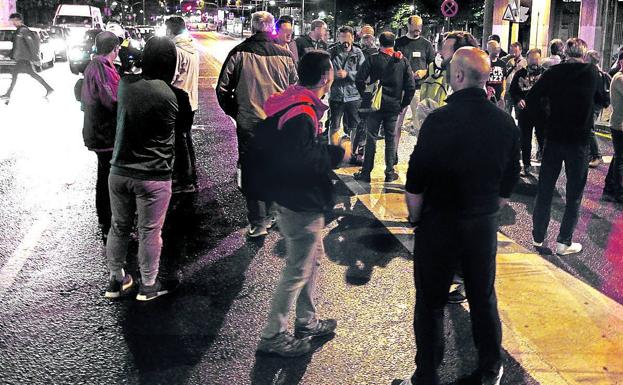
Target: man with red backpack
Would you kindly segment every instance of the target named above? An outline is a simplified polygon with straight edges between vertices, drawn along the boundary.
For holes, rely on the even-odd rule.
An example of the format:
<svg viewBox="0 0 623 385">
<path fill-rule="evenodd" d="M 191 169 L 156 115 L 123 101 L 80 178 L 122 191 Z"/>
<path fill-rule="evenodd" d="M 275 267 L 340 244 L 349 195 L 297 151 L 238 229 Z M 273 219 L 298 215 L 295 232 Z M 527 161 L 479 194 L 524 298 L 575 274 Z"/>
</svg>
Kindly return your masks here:
<svg viewBox="0 0 623 385">
<path fill-rule="evenodd" d="M 15 86 L 18 74 L 25 73 L 31 76 L 43 86 L 47 90 L 45 97 L 47 99 L 54 90 L 46 83 L 44 79 L 35 72 L 33 68 L 33 63 L 40 64 L 39 43 L 39 39 L 37 35 L 30 30 L 27 26 L 23 24 L 22 14 L 14 13 L 10 15 L 9 19 L 16 28 L 13 38 L 10 57 L 17 62 L 12 71 L 12 78 L 10 86 L 6 93 L 0 97 L 8 101 Z"/>
</svg>

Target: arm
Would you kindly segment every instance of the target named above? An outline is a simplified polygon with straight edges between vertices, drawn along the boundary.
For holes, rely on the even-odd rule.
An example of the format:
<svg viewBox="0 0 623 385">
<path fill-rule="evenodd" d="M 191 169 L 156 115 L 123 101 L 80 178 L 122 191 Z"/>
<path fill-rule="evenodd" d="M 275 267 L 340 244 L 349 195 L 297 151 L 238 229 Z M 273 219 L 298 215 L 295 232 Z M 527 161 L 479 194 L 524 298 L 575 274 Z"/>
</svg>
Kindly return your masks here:
<svg viewBox="0 0 623 385">
<path fill-rule="evenodd" d="M 523 96 L 519 87 L 519 75 L 522 74 L 522 70 L 520 70 L 514 75 L 509 89 L 509 93 L 512 100 L 513 104 L 518 105 L 519 101 L 523 100 Z"/>
<path fill-rule="evenodd" d="M 221 108 L 228 115 L 235 118 L 237 107 L 235 92 L 239 79 L 238 68 L 240 59 L 234 49 L 230 53 L 221 70 L 217 84 L 216 91 L 217 100 Z"/>
<path fill-rule="evenodd" d="M 293 58 L 291 59 L 293 60 L 288 60 L 289 79 L 289 83 L 290 85 L 295 84 L 298 82 L 298 75 L 295 62 Z"/>
<path fill-rule="evenodd" d="M 371 67 L 371 57 L 369 60 L 365 60 L 362 65 L 356 76 L 355 81 L 357 88 L 359 92 L 362 96 L 364 95 L 367 81 L 370 75 Z"/>
<path fill-rule="evenodd" d="M 519 179 L 520 167 L 520 149 L 519 130 L 515 124 L 514 120 L 508 118 L 508 124 L 512 126 L 512 136 L 511 155 L 505 168 L 500 187 L 500 207 L 506 204 L 513 190 Z"/>
<path fill-rule="evenodd" d="M 408 212 L 408 219 L 409 223 L 415 224 L 415 223 L 419 222 L 421 218 L 421 214 L 423 206 L 423 198 L 424 198 L 423 194 L 413 194 L 405 191 L 405 198 L 407 206 Z"/>
<path fill-rule="evenodd" d="M 405 187 L 405 198 L 409 214 L 409 222 L 415 222 L 419 221 L 424 201 L 424 195 L 431 173 L 435 172 L 431 166 L 435 164 L 435 145 L 433 136 L 431 134 L 438 123 L 433 113 L 424 122 L 421 128 L 417 143 L 412 153 L 410 158 Z"/>
<path fill-rule="evenodd" d="M 526 96 L 525 100 L 527 105 L 532 106 L 540 106 L 542 98 L 546 97 L 549 90 L 552 76 L 550 71 L 545 71 L 543 74 L 530 90 Z"/>
<path fill-rule="evenodd" d="M 177 83 L 175 82 L 179 81 L 181 75 L 188 72 L 188 64 L 180 50 L 178 48 L 177 53 L 177 63 L 174 78 L 172 84 Z"/>
<path fill-rule="evenodd" d="M 606 74 L 598 72 L 597 80 L 598 84 L 597 86 L 597 90 L 594 101 L 595 105 L 601 108 L 605 108 L 609 107 L 611 99 L 610 98 L 610 93 L 609 91 L 610 85 L 606 83 L 607 81 L 605 78 Z"/>
<path fill-rule="evenodd" d="M 358 72 L 361 68 L 365 61 L 365 58 L 362 51 L 358 51 L 357 54 L 357 63 L 354 70 L 348 71 L 348 73 L 347 77 L 351 82 L 355 82 L 356 80 L 357 74 Z"/>
</svg>

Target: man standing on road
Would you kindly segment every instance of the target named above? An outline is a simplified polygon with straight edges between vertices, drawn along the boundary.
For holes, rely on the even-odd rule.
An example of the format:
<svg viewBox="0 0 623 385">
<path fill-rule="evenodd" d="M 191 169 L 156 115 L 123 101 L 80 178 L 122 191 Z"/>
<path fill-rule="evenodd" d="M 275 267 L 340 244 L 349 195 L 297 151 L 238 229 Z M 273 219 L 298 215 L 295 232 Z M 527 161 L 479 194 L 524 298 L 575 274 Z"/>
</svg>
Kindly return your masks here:
<svg viewBox="0 0 623 385">
<path fill-rule="evenodd" d="M 287 256 L 286 264 L 274 294 L 267 323 L 261 334 L 258 352 L 290 357 L 304 355 L 312 350 L 307 338 L 328 335 L 334 332 L 338 322 L 332 319 L 322 320 L 318 318 L 314 299 L 320 261 L 324 254 L 322 234 L 325 224 L 325 212 L 332 210 L 334 203 L 333 185 L 328 174 L 350 155 L 339 147 L 320 143 L 322 127 L 319 121 L 327 108 L 320 100 L 330 88 L 334 75 L 329 54 L 322 51 L 309 51 L 299 62 L 299 84 L 288 88 L 285 92 L 272 96 L 265 104 L 266 113 L 275 119 L 277 137 L 270 141 L 273 147 L 272 152 L 280 166 L 271 168 L 277 175 L 277 181 L 272 188 L 278 206 L 280 230 L 286 241 Z M 295 337 L 287 332 L 290 308 L 296 303 Z"/>
<path fill-rule="evenodd" d="M 17 13 L 13 13 L 8 17 L 16 29 L 13 35 L 12 44 L 12 48 L 10 56 L 16 63 L 11 74 L 11 83 L 9 88 L 5 94 L 0 97 L 0 98 L 5 99 L 7 103 L 16 84 L 17 78 L 20 73 L 24 73 L 29 75 L 42 85 L 46 90 L 46 100 L 54 90 L 48 84 L 45 80 L 34 71 L 33 64 L 40 65 L 39 38 L 27 26 L 23 24 L 23 20 L 21 14 Z"/>
<path fill-rule="evenodd" d="M 542 247 L 546 237 L 550 219 L 552 196 L 564 162 L 566 181 L 566 205 L 557 240 L 556 254 L 561 255 L 573 254 L 582 251 L 582 245 L 571 241 L 579 215 L 579 211 L 588 173 L 588 149 L 595 106 L 605 107 L 609 99 L 604 93 L 597 67 L 585 61 L 587 50 L 587 43 L 578 38 L 570 38 L 566 44 L 566 61 L 545 71 L 527 95 L 528 106 L 541 105 L 545 99 L 549 109 L 545 124 L 545 142 L 533 216 L 533 246 Z"/>
<path fill-rule="evenodd" d="M 499 58 L 500 50 L 500 45 L 495 41 L 489 41 L 488 44 L 489 57 L 491 65 L 491 72 L 486 85 L 490 100 L 494 101 L 499 108 L 505 109 L 505 103 L 504 101 L 506 89 L 506 79 L 507 75 L 506 70 L 506 64 Z"/>
<path fill-rule="evenodd" d="M 517 127 L 510 116 L 490 103 L 483 88 L 491 71 L 487 54 L 474 46 L 457 50 L 451 62 L 450 81 L 454 92 L 447 100 L 448 104 L 432 112 L 423 123 L 417 144 L 411 156 L 407 175 L 406 196 L 410 223 L 416 228 L 414 249 L 415 265 L 416 303 L 415 308 L 416 370 L 411 378 L 403 381 L 402 385 L 418 384 L 439 385 L 437 370 L 442 361 L 444 348 L 443 313 L 456 266 L 462 266 L 469 303 L 474 342 L 478 352 L 478 369 L 472 376 L 477 384 L 498 385 L 503 373 L 501 351 L 501 328 L 494 285 L 496 268 L 498 212 L 506 203 L 519 177 L 519 140 Z"/>
<path fill-rule="evenodd" d="M 89 150 L 94 151 L 98 159 L 98 166 L 96 188 L 96 209 L 104 243 L 106 243 L 111 223 L 111 207 L 108 183 L 116 129 L 117 93 L 120 77 L 114 65 L 119 49 L 119 39 L 111 32 L 102 32 L 97 35 L 95 40 L 96 54 L 85 69 L 80 101 L 84 112 L 83 129 L 83 137 L 85 145 Z"/>
<path fill-rule="evenodd" d="M 172 38 L 177 50 L 177 66 L 172 85 L 176 88 L 185 91 L 188 95 L 192 111 L 188 116 L 184 115 L 179 125 L 181 129 L 176 129 L 176 138 L 175 142 L 176 152 L 174 167 L 174 183 L 173 192 L 197 192 L 196 158 L 191 131 L 195 113 L 198 109 L 199 100 L 199 53 L 195 46 L 195 42 L 188 32 L 183 17 L 173 16 L 166 21 L 167 35 Z"/>
<path fill-rule="evenodd" d="M 542 60 L 542 67 L 546 70 L 552 67 L 561 63 L 564 55 L 564 42 L 560 39 L 553 39 L 550 43 L 550 56 Z"/>
<path fill-rule="evenodd" d="M 293 32 L 293 20 L 291 16 L 284 15 L 280 17 L 276 23 L 277 34 L 275 38 L 275 43 L 290 51 L 290 52 L 295 63 L 298 63 L 299 59 L 298 55 L 298 51 L 296 47 L 296 43 L 292 40 Z"/>
<path fill-rule="evenodd" d="M 353 45 L 354 39 L 354 32 L 351 27 L 346 26 L 339 28 L 339 43 L 329 50 L 335 72 L 335 80 L 331 89 L 330 96 L 330 102 L 331 120 L 329 137 L 332 144 L 336 144 L 340 140 L 337 136 L 343 116 L 344 118 L 344 134 L 354 136 L 359 124 L 359 109 L 361 102 L 361 97 L 358 91 L 355 83 L 355 79 L 365 60 L 364 54 L 361 49 Z"/>
<path fill-rule="evenodd" d="M 509 89 L 512 82 L 513 78 L 517 71 L 527 66 L 527 61 L 522 55 L 522 45 L 518 41 L 511 44 L 509 55 L 503 56 L 501 60 L 506 63 L 506 76 L 505 99 L 505 108 L 510 115 L 515 107 L 511 99 Z"/>
<path fill-rule="evenodd" d="M 610 164 L 606 178 L 603 192 L 603 196 L 605 200 L 623 203 L 623 73 L 620 69 L 613 77 L 610 88 L 612 108 L 613 110 L 610 121 L 610 125 L 614 150 L 613 158 Z M 623 52 L 618 55 L 619 67 L 623 69 Z"/>
<path fill-rule="evenodd" d="M 327 28 L 327 24 L 322 20 L 318 19 L 311 22 L 311 31 L 306 35 L 300 36 L 295 40 L 299 59 L 306 53 L 311 50 L 322 50 L 327 51 L 328 47 L 326 42 Z"/>
<path fill-rule="evenodd" d="M 272 35 L 274 27 L 274 18 L 269 12 L 257 12 L 252 15 L 251 23 L 254 35 L 250 37 L 236 47 L 230 52 L 223 65 L 218 81 L 216 92 L 219 104 L 226 114 L 235 119 L 238 140 L 239 164 L 244 164 L 244 157 L 248 150 L 256 124 L 267 117 L 262 107 L 266 100 L 275 93 L 282 92 L 291 84 L 295 84 L 298 79 L 294 62 L 289 51 L 274 43 Z M 271 203 L 247 198 L 248 219 L 250 224 L 248 236 L 253 238 L 267 235 L 267 231 L 274 223 L 270 217 Z"/>
<path fill-rule="evenodd" d="M 368 132 L 363 165 L 360 171 L 354 174 L 355 179 L 369 183 L 374 165 L 377 135 L 382 124 L 383 125 L 385 140 L 385 182 L 389 183 L 397 180 L 399 175 L 394 171 L 396 150 L 394 136 L 396 124 L 400 111 L 408 106 L 415 92 L 415 85 L 412 71 L 408 61 L 400 52 L 394 51 L 395 35 L 390 32 L 384 32 L 379 36 L 380 50 L 379 54 L 371 55 L 369 60 L 364 63 L 356 78 L 358 91 L 363 95 L 366 88 L 366 83 L 371 84 L 378 82 L 382 89 L 382 98 L 380 110 L 371 112 L 368 118 L 367 125 Z"/>
<path fill-rule="evenodd" d="M 109 298 L 117 298 L 129 289 L 133 284 L 132 276 L 124 271 L 130 235 L 134 225 L 135 214 L 138 214 L 138 235 L 139 239 L 138 258 L 141 275 L 141 284 L 136 300 L 148 301 L 170 292 L 171 287 L 157 279 L 162 245 L 161 233 L 172 192 L 171 182 L 174 154 L 175 127 L 178 110 L 177 97 L 171 85 L 176 69 L 177 54 L 175 44 L 167 37 L 152 37 L 146 44 L 143 55 L 142 74 L 124 77 L 119 84 L 118 99 L 117 130 L 109 180 L 112 214 L 112 225 L 107 242 L 107 260 L 110 273 L 110 281 L 105 296 Z"/>
<path fill-rule="evenodd" d="M 409 62 L 412 69 L 416 87 L 416 91 L 410 105 L 412 116 L 412 132 L 416 132 L 420 127 L 420 123 L 417 119 L 416 110 L 420 100 L 420 91 L 421 81 L 427 77 L 429 65 L 434 61 L 435 56 L 435 52 L 431 42 L 422 36 L 423 24 L 423 19 L 419 16 L 415 15 L 408 18 L 407 27 L 409 33 L 397 39 L 395 43 L 395 50 L 401 52 Z M 398 148 L 402 129 L 408 108 L 405 108 L 400 114 L 397 122 L 395 135 L 396 141 L 396 148 Z"/>
</svg>

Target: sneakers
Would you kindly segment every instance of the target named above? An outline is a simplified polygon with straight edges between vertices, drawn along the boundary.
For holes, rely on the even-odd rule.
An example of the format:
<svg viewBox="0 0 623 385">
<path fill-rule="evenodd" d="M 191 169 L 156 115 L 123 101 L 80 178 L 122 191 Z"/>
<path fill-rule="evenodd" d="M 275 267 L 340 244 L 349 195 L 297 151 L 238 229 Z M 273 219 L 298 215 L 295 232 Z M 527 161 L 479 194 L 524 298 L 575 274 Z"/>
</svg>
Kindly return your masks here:
<svg viewBox="0 0 623 385">
<path fill-rule="evenodd" d="M 484 385 L 499 385 L 504 372 L 503 367 L 504 366 L 500 366 L 498 373 L 487 373 L 482 375 L 481 380 L 481 384 Z"/>
<path fill-rule="evenodd" d="M 463 303 L 467 301 L 465 290 L 465 288 L 463 284 L 457 284 L 455 289 L 451 291 L 448 295 L 448 303 L 453 304 L 459 304 Z"/>
<path fill-rule="evenodd" d="M 277 228 L 277 220 L 275 216 L 271 217 L 269 222 L 266 228 L 268 229 L 266 230 L 274 229 L 272 228 Z"/>
<path fill-rule="evenodd" d="M 598 157 L 593 157 L 589 162 L 589 167 L 592 168 L 597 168 L 603 161 L 601 157 L 600 156 Z"/>
<path fill-rule="evenodd" d="M 571 246 L 566 244 L 557 242 L 556 253 L 557 255 L 561 256 L 573 254 L 578 253 L 582 250 L 582 245 L 579 243 L 572 242 Z"/>
<path fill-rule="evenodd" d="M 126 274 L 121 282 L 118 281 L 113 277 L 110 279 L 108 287 L 105 293 L 105 298 L 113 299 L 118 298 L 129 291 L 132 287 L 134 283 L 131 274 Z"/>
<path fill-rule="evenodd" d="M 277 355 L 283 357 L 296 357 L 311 353 L 312 347 L 308 341 L 296 338 L 286 332 L 278 334 L 270 339 L 262 338 L 261 339 L 257 349 L 257 353 L 262 354 L 266 354 Z"/>
<path fill-rule="evenodd" d="M 141 301 L 149 301 L 164 295 L 168 294 L 174 290 L 168 285 L 165 286 L 157 279 L 154 285 L 148 286 L 141 284 L 140 287 L 139 292 L 136 297 L 136 300 Z"/>
<path fill-rule="evenodd" d="M 247 234 L 249 238 L 255 238 L 263 236 L 266 236 L 268 233 L 266 227 L 256 226 L 250 226 L 250 227 Z"/>
<path fill-rule="evenodd" d="M 543 247 L 544 242 L 537 242 L 533 240 L 532 243 L 533 246 L 536 247 Z"/>
<path fill-rule="evenodd" d="M 398 173 L 397 173 L 394 171 L 385 175 L 385 183 L 390 183 L 395 181 L 400 178 L 399 177 Z"/>
<path fill-rule="evenodd" d="M 301 339 L 317 337 L 325 336 L 333 333 L 337 326 L 337 321 L 334 319 L 329 319 L 325 320 L 318 320 L 315 327 L 311 328 L 303 327 L 295 327 L 295 337 Z"/>
<path fill-rule="evenodd" d="M 370 183 L 371 181 L 371 179 L 370 174 L 363 171 L 359 171 L 353 175 L 353 178 L 356 180 L 365 182 Z"/>
</svg>

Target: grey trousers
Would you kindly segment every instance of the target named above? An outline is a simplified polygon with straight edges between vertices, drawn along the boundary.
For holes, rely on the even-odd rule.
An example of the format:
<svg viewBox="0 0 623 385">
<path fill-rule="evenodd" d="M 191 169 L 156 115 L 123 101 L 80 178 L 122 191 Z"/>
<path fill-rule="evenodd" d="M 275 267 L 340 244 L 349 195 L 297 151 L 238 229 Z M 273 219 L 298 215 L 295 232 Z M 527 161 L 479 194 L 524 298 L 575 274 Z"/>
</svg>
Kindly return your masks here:
<svg viewBox="0 0 623 385">
<path fill-rule="evenodd" d="M 110 275 L 118 279 L 122 278 L 122 270 L 125 264 L 128 250 L 128 245 L 134 222 L 135 212 L 138 213 L 138 229 L 139 239 L 138 260 L 143 284 L 149 286 L 153 285 L 157 277 L 159 266 L 162 244 L 161 234 L 172 192 L 171 181 L 150 181 L 137 179 L 111 174 L 109 178 L 109 186 L 112 215 L 112 221 L 107 243 L 107 261 Z"/>
<path fill-rule="evenodd" d="M 324 213 L 295 212 L 279 205 L 278 210 L 278 221 L 281 233 L 285 238 L 287 251 L 286 264 L 272 299 L 271 308 L 267 323 L 261 334 L 261 338 L 271 338 L 278 334 L 287 330 L 290 309 L 296 300 L 296 326 L 313 327 L 317 323 L 316 310 L 314 298 L 319 266 L 319 260 L 324 254 L 322 233 L 325 223 Z"/>
</svg>

